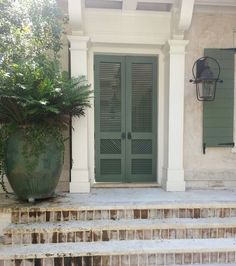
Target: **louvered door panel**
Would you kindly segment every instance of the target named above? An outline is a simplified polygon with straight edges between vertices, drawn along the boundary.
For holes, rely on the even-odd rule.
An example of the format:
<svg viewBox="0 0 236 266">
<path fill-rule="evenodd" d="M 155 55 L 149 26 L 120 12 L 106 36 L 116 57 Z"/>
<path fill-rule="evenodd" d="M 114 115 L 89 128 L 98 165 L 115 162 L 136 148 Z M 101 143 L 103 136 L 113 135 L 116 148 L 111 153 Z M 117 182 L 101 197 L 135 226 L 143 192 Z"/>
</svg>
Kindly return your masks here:
<svg viewBox="0 0 236 266">
<path fill-rule="evenodd" d="M 95 133 L 96 171 L 96 181 L 101 182 L 123 182 L 125 174 L 125 140 L 122 141 L 121 136 L 125 129 L 124 115 L 125 109 L 123 101 L 124 95 L 124 58 L 113 56 L 96 56 L 95 59 Z"/>
<path fill-rule="evenodd" d="M 95 56 L 95 130 L 96 182 L 156 182 L 156 131 L 157 133 L 156 108 L 157 97 L 156 90 L 156 74 L 157 72 L 156 59 L 151 57 L 130 57 L 108 56 Z"/>
<path fill-rule="evenodd" d="M 99 68 L 100 80 L 100 128 L 101 132 L 121 132 L 121 72 L 120 74 L 121 68 L 121 63 L 104 62 L 100 62 Z"/>
<path fill-rule="evenodd" d="M 156 74 L 157 70 L 156 65 L 156 60 L 151 57 L 127 57 L 126 62 L 126 76 L 127 98 L 127 113 L 126 128 L 129 138 L 127 139 L 126 150 L 127 178 L 129 182 L 152 182 L 156 181 L 156 127 L 157 123 L 156 118 Z"/>
<path fill-rule="evenodd" d="M 152 70 L 152 64 L 142 63 L 143 64 L 137 63 L 133 63 L 131 72 L 132 78 L 131 83 L 132 81 L 132 132 L 152 132 L 152 91 L 153 87 Z"/>
</svg>

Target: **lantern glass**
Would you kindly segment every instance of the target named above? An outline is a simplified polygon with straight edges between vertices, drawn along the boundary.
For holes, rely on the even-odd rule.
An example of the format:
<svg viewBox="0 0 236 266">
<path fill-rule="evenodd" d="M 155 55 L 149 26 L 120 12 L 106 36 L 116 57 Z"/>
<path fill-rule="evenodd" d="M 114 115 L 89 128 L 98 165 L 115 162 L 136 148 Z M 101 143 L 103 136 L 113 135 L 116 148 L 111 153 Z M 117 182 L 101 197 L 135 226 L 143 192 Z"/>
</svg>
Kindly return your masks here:
<svg viewBox="0 0 236 266">
<path fill-rule="evenodd" d="M 220 73 L 220 66 L 217 60 L 211 57 L 206 56 L 200 58 L 196 60 L 192 68 L 192 72 L 194 79 L 191 79 L 190 82 L 194 83 L 196 87 L 196 91 L 197 99 L 200 101 L 212 101 L 215 99 L 216 91 L 216 87 L 218 82 L 223 82 L 223 81 L 219 79 Z"/>
<path fill-rule="evenodd" d="M 201 82 L 197 82 L 196 84 L 196 88 L 197 98 L 199 101 L 213 101 L 215 98 L 216 86 L 216 82 L 218 82 L 214 79 L 215 80 L 201 80 Z"/>
</svg>

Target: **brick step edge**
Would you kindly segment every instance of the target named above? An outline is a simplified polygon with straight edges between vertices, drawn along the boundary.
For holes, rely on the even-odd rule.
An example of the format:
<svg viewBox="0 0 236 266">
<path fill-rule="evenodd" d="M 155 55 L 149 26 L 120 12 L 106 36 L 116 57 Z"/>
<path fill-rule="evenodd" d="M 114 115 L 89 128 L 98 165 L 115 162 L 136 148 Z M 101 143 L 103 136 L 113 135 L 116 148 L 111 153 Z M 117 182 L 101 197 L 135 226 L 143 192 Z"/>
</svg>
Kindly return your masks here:
<svg viewBox="0 0 236 266">
<path fill-rule="evenodd" d="M 182 240 L 145 240 L 117 241 L 104 242 L 76 243 L 41 244 L 9 247 L 2 247 L 0 250 L 0 259 L 26 259 L 39 258 L 62 257 L 100 256 L 123 255 L 155 254 L 173 254 L 208 254 L 208 258 L 212 254 L 223 254 L 222 256 L 226 258 L 230 257 L 235 263 L 236 243 L 236 239 L 203 239 Z"/>
<path fill-rule="evenodd" d="M 50 266 L 54 265 L 57 266 L 89 266 L 102 266 L 106 265 L 113 266 L 123 265 L 130 266 L 164 266 L 168 265 L 170 266 L 177 265 L 188 266 L 192 265 L 199 266 L 228 266 L 230 265 L 235 266 L 234 262 L 230 257 L 225 260 L 225 257 L 218 257 L 216 256 L 207 258 L 206 256 L 196 256 L 192 257 L 187 254 L 182 255 L 182 257 L 178 254 L 168 254 L 164 255 L 156 254 L 142 254 L 140 255 L 133 255 L 95 256 L 73 257 L 66 257 L 35 259 L 27 259 L 19 260 L 21 259 L 11 260 L 0 260 L 0 265 L 9 266 L 33 266 L 37 265 Z M 212 258 L 216 263 L 212 264 Z"/>
<path fill-rule="evenodd" d="M 220 218 L 229 217 L 236 217 L 236 205 L 234 202 L 234 205 L 230 204 L 221 205 L 217 207 L 213 205 L 206 206 L 198 204 L 199 205 L 184 206 L 180 207 L 181 205 L 175 207 L 163 204 L 163 206 L 157 206 L 157 208 L 143 205 L 144 206 L 138 206 L 127 208 L 129 209 L 119 206 L 109 208 L 106 206 L 103 208 L 98 209 L 94 208 L 81 210 L 77 209 L 64 208 L 60 209 L 55 208 L 50 210 L 50 209 L 31 208 L 20 210 L 22 209 L 14 210 L 14 209 L 10 212 L 11 218 L 11 223 L 24 223 L 47 222 L 53 222 L 75 220 L 98 220 L 109 219 L 113 220 L 120 219 L 155 219 L 178 218 L 199 218 L 216 217 Z"/>
<path fill-rule="evenodd" d="M 4 236 L 4 245 L 11 245 L 40 244 L 47 243 L 78 242 L 109 241 L 118 240 L 122 241 L 127 240 L 147 240 L 170 239 L 203 239 L 210 238 L 214 239 L 219 238 L 236 238 L 236 223 L 235 219 L 229 218 L 222 218 L 218 219 L 212 218 L 206 219 L 192 219 L 140 220 L 124 220 L 110 221 L 112 220 L 94 221 L 78 221 L 58 223 L 42 223 L 25 225 L 21 224 L 8 226 Z"/>
</svg>

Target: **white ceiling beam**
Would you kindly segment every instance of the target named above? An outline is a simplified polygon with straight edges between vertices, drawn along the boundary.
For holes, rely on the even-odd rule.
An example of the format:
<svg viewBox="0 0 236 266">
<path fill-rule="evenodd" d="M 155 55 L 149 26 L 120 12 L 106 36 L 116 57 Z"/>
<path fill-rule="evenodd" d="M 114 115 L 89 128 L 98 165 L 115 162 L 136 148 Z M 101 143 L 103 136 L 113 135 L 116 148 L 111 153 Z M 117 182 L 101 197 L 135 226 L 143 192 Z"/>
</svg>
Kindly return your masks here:
<svg viewBox="0 0 236 266">
<path fill-rule="evenodd" d="M 137 4 L 138 0 L 123 0 L 123 2 L 122 9 L 125 10 L 136 10 L 137 6 Z"/>
<path fill-rule="evenodd" d="M 182 39 L 184 38 L 184 34 L 189 28 L 191 24 L 193 14 L 194 2 L 196 0 L 176 0 L 175 4 L 172 9 L 172 13 L 171 30 L 173 39 Z"/>
<path fill-rule="evenodd" d="M 190 26 L 192 19 L 194 4 L 194 0 L 181 0 L 180 5 L 179 14 L 178 29 L 181 31 L 187 31 Z"/>
<path fill-rule="evenodd" d="M 82 0 L 68 0 L 68 8 L 69 22 L 72 32 L 72 34 L 76 35 L 81 33 L 81 32 L 83 28 L 82 8 Z"/>
</svg>

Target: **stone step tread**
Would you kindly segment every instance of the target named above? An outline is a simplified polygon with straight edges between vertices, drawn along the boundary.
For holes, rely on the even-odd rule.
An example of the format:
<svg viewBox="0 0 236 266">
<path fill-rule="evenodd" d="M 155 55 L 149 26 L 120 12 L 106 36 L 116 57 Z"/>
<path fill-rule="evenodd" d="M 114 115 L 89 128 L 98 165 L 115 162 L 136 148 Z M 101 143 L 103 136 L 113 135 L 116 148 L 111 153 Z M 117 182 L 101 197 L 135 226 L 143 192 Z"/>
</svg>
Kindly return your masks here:
<svg viewBox="0 0 236 266">
<path fill-rule="evenodd" d="M 81 221 L 77 220 L 75 221 L 53 222 L 32 223 L 26 224 L 12 224 L 5 228 L 4 232 L 7 233 L 47 232 L 57 231 L 70 232 L 74 231 L 107 230 L 118 230 L 139 229 L 141 230 L 146 229 L 166 229 L 170 228 L 177 229 L 185 229 L 189 228 L 193 229 L 206 228 L 229 228 L 236 227 L 236 221 L 235 217 L 219 218 L 211 217 L 213 218 L 201 218 L 197 219 L 189 218 L 149 219 L 136 219 L 106 220 L 99 220 Z"/>
<path fill-rule="evenodd" d="M 66 208 L 73 210 L 86 209 L 117 208 L 132 208 L 136 207 L 147 208 L 147 206 L 153 207 L 159 205 L 165 208 L 163 205 L 169 206 L 171 208 L 181 207 L 183 203 L 182 207 L 189 208 L 198 206 L 211 207 L 219 207 L 221 208 L 225 206 L 229 207 L 236 208 L 236 194 L 234 189 L 222 190 L 188 190 L 184 192 L 167 192 L 160 188 L 127 188 L 99 189 L 91 189 L 91 193 L 59 193 L 56 198 L 45 201 L 34 203 L 19 203 L 16 198 L 12 197 L 6 198 L 4 194 L 0 195 L 0 210 L 6 212 L 16 208 L 21 211 L 37 208 L 39 210 L 62 210 Z"/>
<path fill-rule="evenodd" d="M 17 259 L 38 258 L 61 257 L 88 256 L 116 255 L 133 254 L 168 254 L 173 253 L 198 253 L 221 252 L 236 252 L 236 239 L 190 239 L 184 240 L 138 240 L 122 241 L 122 243 L 119 241 L 102 242 L 78 243 L 41 244 L 20 246 L 8 247 L 4 247 L 0 249 L 0 259 Z"/>
<path fill-rule="evenodd" d="M 118 210 L 149 209 L 196 209 L 206 208 L 210 209 L 221 208 L 231 208 L 235 209 L 236 205 L 235 201 L 202 201 L 186 202 L 188 201 L 165 201 L 159 202 L 153 201 L 149 202 L 137 201 L 131 201 L 125 202 L 99 202 L 95 203 L 93 202 L 85 202 L 74 204 L 72 201 L 70 204 L 62 203 L 58 201 L 58 204 L 54 206 L 49 204 L 45 205 L 42 204 L 37 206 L 37 208 L 29 203 L 17 203 L 17 208 L 13 205 L 8 206 L 4 206 L 4 207 L 0 205 L 0 212 L 7 213 L 14 211 L 25 212 L 33 211 L 36 209 L 41 212 L 46 211 L 83 211 L 106 210 Z"/>
</svg>

